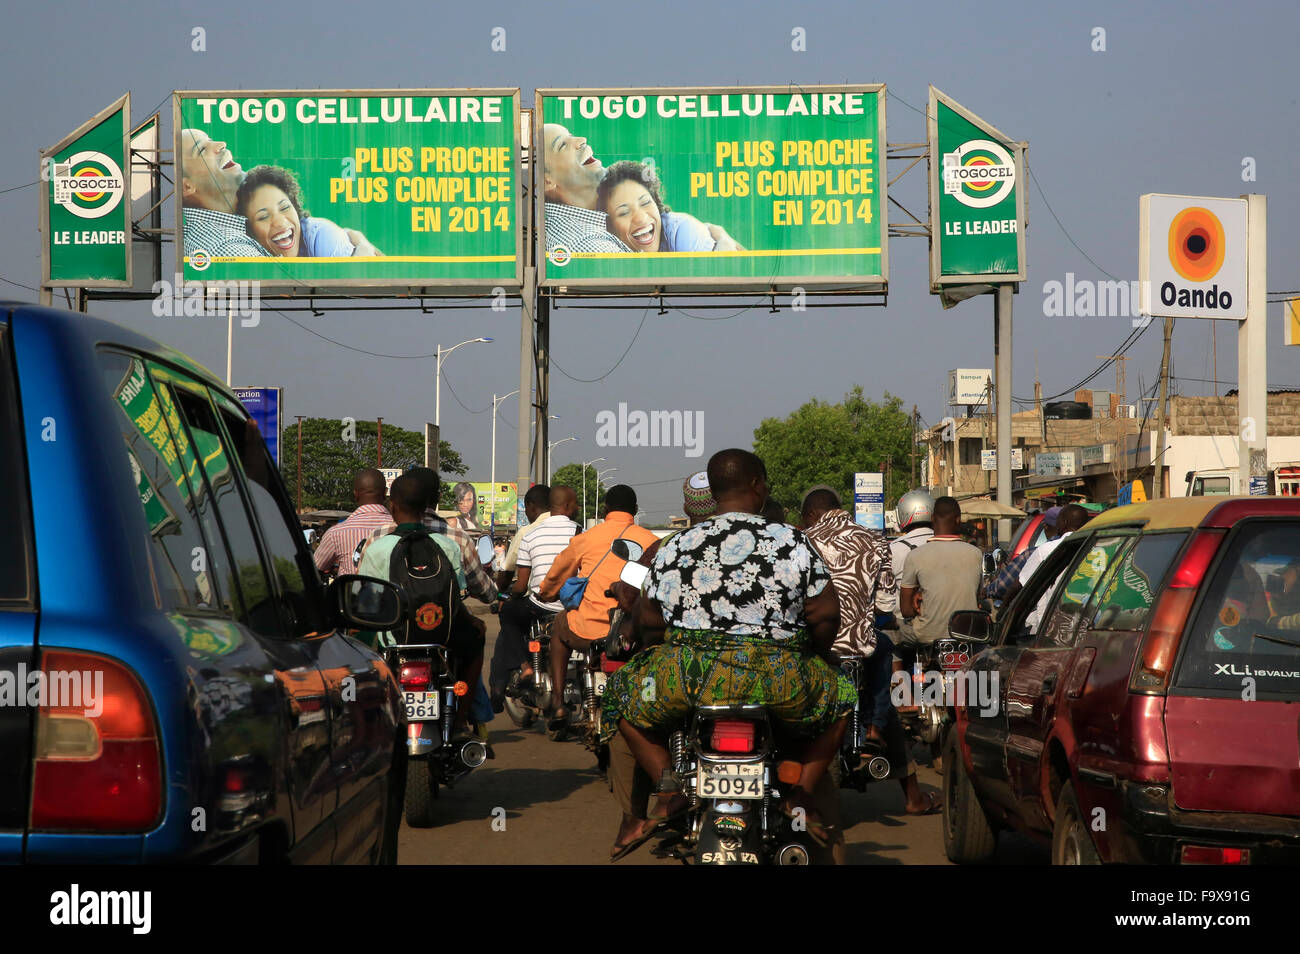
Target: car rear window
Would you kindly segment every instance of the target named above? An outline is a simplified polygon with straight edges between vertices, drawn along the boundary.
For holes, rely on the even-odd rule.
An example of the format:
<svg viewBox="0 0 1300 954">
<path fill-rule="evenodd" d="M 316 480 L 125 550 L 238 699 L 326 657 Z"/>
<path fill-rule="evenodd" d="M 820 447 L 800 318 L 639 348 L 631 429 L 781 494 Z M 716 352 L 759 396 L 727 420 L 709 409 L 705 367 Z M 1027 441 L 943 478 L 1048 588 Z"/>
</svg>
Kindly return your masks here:
<svg viewBox="0 0 1300 954">
<path fill-rule="evenodd" d="M 5 503 L 6 517 L 0 521 L 0 565 L 5 569 L 0 575 L 0 608 L 30 607 L 34 600 L 31 563 L 32 549 L 29 490 L 27 480 L 26 459 L 14 371 L 12 363 L 7 322 L 0 322 L 0 499 Z"/>
<path fill-rule="evenodd" d="M 1183 654 L 1174 683 L 1177 688 L 1226 691 L 1300 699 L 1300 519 L 1247 521 L 1231 536 L 1226 554 L 1218 564 L 1192 625 L 1184 637 Z"/>
<path fill-rule="evenodd" d="M 1119 569 L 1106 583 L 1099 597 L 1091 628 L 1095 630 L 1132 631 L 1143 629 L 1161 581 L 1186 540 L 1186 532 L 1144 534 L 1122 559 Z"/>
</svg>

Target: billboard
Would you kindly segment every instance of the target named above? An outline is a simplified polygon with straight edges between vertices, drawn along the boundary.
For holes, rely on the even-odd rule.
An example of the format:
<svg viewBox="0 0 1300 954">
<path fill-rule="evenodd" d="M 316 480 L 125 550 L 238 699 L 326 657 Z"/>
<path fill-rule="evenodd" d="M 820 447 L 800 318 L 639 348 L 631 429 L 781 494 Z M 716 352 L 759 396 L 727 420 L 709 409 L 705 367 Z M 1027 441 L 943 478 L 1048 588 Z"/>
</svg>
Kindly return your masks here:
<svg viewBox="0 0 1300 954">
<path fill-rule="evenodd" d="M 399 287 L 425 293 L 478 291 L 519 286 L 522 233 L 519 226 L 518 89 L 430 90 L 176 92 L 173 99 L 177 194 L 177 234 L 183 238 L 182 272 L 184 281 L 256 281 L 271 289 Z"/>
<path fill-rule="evenodd" d="M 46 287 L 71 286 L 88 287 L 126 287 L 131 282 L 131 163 L 128 151 L 130 98 L 127 93 L 54 146 L 40 152 L 41 182 L 39 225 L 42 238 L 42 285 Z"/>
<path fill-rule="evenodd" d="M 879 291 L 887 286 L 887 252 L 884 84 L 830 86 L 672 89 L 537 90 L 533 128 L 546 256 L 539 256 L 540 285 L 591 292 L 727 291 L 808 289 Z"/>
<path fill-rule="evenodd" d="M 991 369 L 954 369 L 949 372 L 948 387 L 948 405 L 981 405 L 988 402 L 992 373 Z"/>
<path fill-rule="evenodd" d="M 256 423 L 271 456 L 278 468 L 281 462 L 279 449 L 281 427 L 282 389 L 274 387 L 254 387 L 252 388 L 231 388 L 234 393 Z"/>
<path fill-rule="evenodd" d="M 1140 196 L 1139 278 L 1142 298 L 1140 314 L 1153 316 L 1245 319 L 1247 315 L 1248 216 L 1246 200 L 1155 194 Z"/>
<path fill-rule="evenodd" d="M 881 531 L 885 530 L 884 511 L 884 474 L 877 472 L 859 472 L 854 474 L 854 520 L 856 524 L 872 529 Z"/>
<path fill-rule="evenodd" d="M 516 483 L 498 482 L 495 486 L 495 522 L 492 518 L 493 506 L 493 497 L 492 493 L 494 485 L 490 482 L 471 482 L 476 498 L 476 517 L 481 527 L 488 528 L 494 521 L 497 526 L 515 526 L 517 521 L 516 515 L 518 498 Z"/>
<path fill-rule="evenodd" d="M 1027 275 L 1025 248 L 1026 198 L 1023 144 L 1014 141 L 931 86 L 927 119 L 930 165 L 931 253 L 930 269 L 932 292 L 947 284 L 1023 281 Z"/>
</svg>

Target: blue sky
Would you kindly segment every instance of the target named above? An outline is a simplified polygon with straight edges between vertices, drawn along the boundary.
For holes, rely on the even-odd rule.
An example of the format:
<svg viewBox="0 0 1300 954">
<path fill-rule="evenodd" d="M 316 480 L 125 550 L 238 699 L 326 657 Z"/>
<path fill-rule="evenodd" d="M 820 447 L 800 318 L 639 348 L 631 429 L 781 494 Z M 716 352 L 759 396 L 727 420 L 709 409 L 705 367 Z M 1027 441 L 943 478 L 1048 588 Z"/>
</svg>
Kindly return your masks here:
<svg viewBox="0 0 1300 954">
<path fill-rule="evenodd" d="M 1030 397 L 1036 372 L 1049 395 L 1087 375 L 1131 331 L 1127 319 L 1045 317 L 1043 285 L 1050 281 L 1137 277 L 1138 195 L 1148 192 L 1269 196 L 1269 290 L 1300 288 L 1296 158 L 1300 145 L 1294 47 L 1300 28 L 1300 7 L 1292 3 L 1241 3 L 1208 9 L 1179 3 L 1002 4 L 720 3 L 672 0 L 638 8 L 554 0 L 546 4 L 236 3 L 191 7 L 174 3 L 16 5 L 7 11 L 0 52 L 5 88 L 0 189 L 35 180 L 38 153 L 129 89 L 137 120 L 176 89 L 519 86 L 527 107 L 536 87 L 885 82 L 890 143 L 921 141 L 928 83 L 1029 145 L 1029 277 L 1015 300 L 1014 394 Z M 769 313 L 767 307 L 648 316 L 618 369 L 597 383 L 580 383 L 552 370 L 552 438 L 579 437 L 556 449 L 555 464 L 602 456 L 619 469 L 607 479 L 640 484 L 642 506 L 657 517 L 680 510 L 680 480 L 724 446 L 747 445 L 763 417 L 783 416 L 811 397 L 837 400 L 856 383 L 877 400 L 888 390 L 932 422 L 942 418 L 947 369 L 992 366 L 992 304 L 988 297 L 945 311 L 927 291 L 927 243 L 912 238 L 892 240 L 889 307 Z M 357 354 L 267 313 L 258 328 L 236 329 L 234 384 L 282 386 L 289 415 L 374 418 L 416 429 L 433 416 L 433 359 L 380 359 Z M 424 354 L 482 334 L 498 340 L 461 349 L 444 365 L 443 430 L 482 481 L 488 479 L 492 396 L 517 388 L 519 315 L 481 309 L 434 314 L 294 313 L 293 318 L 334 342 L 392 354 Z M 613 369 L 642 321 L 638 310 L 556 310 L 551 344 L 556 364 L 574 377 L 593 378 Z M 599 448 L 595 415 L 621 402 L 635 409 L 703 412 L 705 457 L 688 459 L 680 448 Z M 1219 321 L 1211 351 L 1211 322 L 1183 320 L 1174 333 L 1174 369 L 1180 393 L 1209 393 L 1216 364 L 1220 391 L 1236 382 L 1236 327 Z M 185 350 L 220 373 L 226 364 L 224 320 L 156 317 L 142 304 L 96 306 L 96 312 Z M 1 193 L 0 277 L 30 286 L 40 282 L 35 188 Z M 1158 322 L 1128 351 L 1128 399 L 1157 378 L 1160 343 Z M 1298 355 L 1281 344 L 1280 305 L 1270 311 L 1269 384 L 1300 386 Z M 513 471 L 516 406 L 512 399 L 499 413 L 497 476 Z M 890 188 L 910 209 L 925 210 L 923 165 Z M 191 51 L 191 29 L 206 29 L 207 52 Z M 490 49 L 494 27 L 506 28 L 506 51 Z M 807 52 L 791 50 L 791 30 L 806 31 Z M 1244 158 L 1255 159 L 1256 182 L 1241 181 Z M 5 295 L 34 299 L 34 292 L 0 283 Z M 1091 50 L 1096 27 L 1105 29 L 1106 52 Z M 1113 388 L 1110 368 L 1094 384 Z"/>
</svg>

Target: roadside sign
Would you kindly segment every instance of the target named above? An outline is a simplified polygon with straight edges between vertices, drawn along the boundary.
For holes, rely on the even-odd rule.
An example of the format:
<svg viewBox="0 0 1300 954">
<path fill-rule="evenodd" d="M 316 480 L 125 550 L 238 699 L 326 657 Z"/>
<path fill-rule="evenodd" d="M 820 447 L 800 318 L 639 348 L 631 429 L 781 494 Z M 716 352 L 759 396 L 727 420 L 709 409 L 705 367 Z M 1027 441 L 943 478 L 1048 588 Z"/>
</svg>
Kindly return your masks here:
<svg viewBox="0 0 1300 954">
<path fill-rule="evenodd" d="M 1025 147 L 931 86 L 927 119 L 929 151 L 929 193 L 932 218 L 930 268 L 931 292 L 938 293 L 943 285 L 1023 281 L 1027 276 L 1025 230 L 1027 222 L 1024 159 Z"/>
<path fill-rule="evenodd" d="M 282 389 L 277 387 L 252 387 L 248 388 L 232 388 L 236 396 L 256 423 L 270 454 L 276 465 L 280 465 L 280 447 Z"/>
<path fill-rule="evenodd" d="M 949 384 L 948 405 L 982 405 L 988 403 L 990 390 L 989 382 L 992 377 L 992 369 L 955 369 L 949 371 Z"/>
<path fill-rule="evenodd" d="M 1247 313 L 1248 218 L 1246 200 L 1176 195 L 1149 194 L 1140 196 L 1139 278 L 1141 291 L 1140 314 L 1161 317 L 1180 317 L 1246 319 Z"/>
<path fill-rule="evenodd" d="M 1267 475 L 1252 475 L 1249 479 L 1249 495 L 1254 496 L 1264 496 L 1268 495 L 1268 479 Z"/>
<path fill-rule="evenodd" d="M 1285 336 L 1284 341 L 1286 345 L 1300 345 L 1300 299 L 1290 299 L 1284 303 Z"/>
<path fill-rule="evenodd" d="M 380 468 L 380 472 L 383 474 L 386 484 L 386 492 L 391 492 L 392 485 L 396 478 L 400 476 L 404 473 L 404 469 L 400 468 Z"/>
<path fill-rule="evenodd" d="M 854 488 L 854 515 L 856 523 L 869 529 L 885 530 L 884 513 L 884 488 L 883 473 L 874 473 L 855 473 Z"/>
</svg>

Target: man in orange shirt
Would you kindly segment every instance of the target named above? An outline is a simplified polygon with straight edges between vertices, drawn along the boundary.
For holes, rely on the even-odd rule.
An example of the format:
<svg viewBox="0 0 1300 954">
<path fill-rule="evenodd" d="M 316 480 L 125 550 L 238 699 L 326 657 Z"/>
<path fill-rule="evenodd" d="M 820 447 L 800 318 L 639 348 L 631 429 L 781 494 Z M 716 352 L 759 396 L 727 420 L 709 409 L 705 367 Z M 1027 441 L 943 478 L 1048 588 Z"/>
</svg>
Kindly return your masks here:
<svg viewBox="0 0 1300 954">
<path fill-rule="evenodd" d="M 589 578 L 580 607 L 566 613 L 567 626 L 554 627 L 550 651 L 550 672 L 553 690 L 551 725 L 563 725 L 567 714 L 562 704 L 563 686 L 571 648 L 585 651 L 592 640 L 608 636 L 611 612 L 617 601 L 604 593 L 618 578 L 626 562 L 609 552 L 615 540 L 621 538 L 638 544 L 644 549 L 659 541 L 656 534 L 633 523 L 637 507 L 635 491 L 627 485 L 616 485 L 607 491 L 604 501 L 606 520 L 576 537 L 556 558 L 541 585 L 539 596 L 544 602 L 556 599 L 564 582 L 574 576 Z"/>
</svg>

